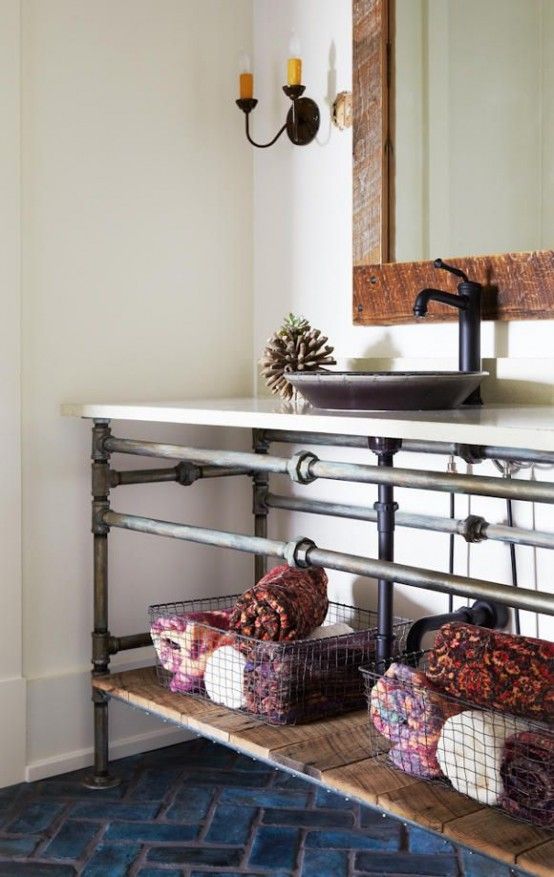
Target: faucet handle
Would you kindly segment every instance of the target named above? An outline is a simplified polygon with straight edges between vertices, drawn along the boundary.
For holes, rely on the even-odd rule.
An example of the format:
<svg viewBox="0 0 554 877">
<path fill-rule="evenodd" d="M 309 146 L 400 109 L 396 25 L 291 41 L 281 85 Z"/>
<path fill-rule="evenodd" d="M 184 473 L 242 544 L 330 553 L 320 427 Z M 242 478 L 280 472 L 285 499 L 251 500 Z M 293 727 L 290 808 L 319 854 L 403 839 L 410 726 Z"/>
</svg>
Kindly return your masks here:
<svg viewBox="0 0 554 877">
<path fill-rule="evenodd" d="M 465 282 L 469 282 L 469 279 L 464 271 L 449 264 L 444 262 L 440 257 L 434 260 L 433 266 L 438 269 L 442 269 L 460 278 Z"/>
</svg>

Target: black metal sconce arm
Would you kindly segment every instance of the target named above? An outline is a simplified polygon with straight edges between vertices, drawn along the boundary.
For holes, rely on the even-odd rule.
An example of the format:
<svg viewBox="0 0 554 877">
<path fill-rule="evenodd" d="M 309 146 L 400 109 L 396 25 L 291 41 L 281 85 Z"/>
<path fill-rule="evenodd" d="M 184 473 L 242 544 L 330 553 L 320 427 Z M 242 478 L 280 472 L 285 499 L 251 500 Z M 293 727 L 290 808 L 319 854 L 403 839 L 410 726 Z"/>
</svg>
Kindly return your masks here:
<svg viewBox="0 0 554 877">
<path fill-rule="evenodd" d="M 280 137 L 286 131 L 289 138 L 294 145 L 306 145 L 314 139 L 319 128 L 320 120 L 319 108 L 313 100 L 302 96 L 306 86 L 300 85 L 296 86 L 283 86 L 283 91 L 292 100 L 292 105 L 287 114 L 285 123 L 271 140 L 265 144 L 255 142 L 250 134 L 249 115 L 259 102 L 253 98 L 239 98 L 236 102 L 245 115 L 245 130 L 248 141 L 257 148 L 267 148 L 273 145 Z"/>
</svg>

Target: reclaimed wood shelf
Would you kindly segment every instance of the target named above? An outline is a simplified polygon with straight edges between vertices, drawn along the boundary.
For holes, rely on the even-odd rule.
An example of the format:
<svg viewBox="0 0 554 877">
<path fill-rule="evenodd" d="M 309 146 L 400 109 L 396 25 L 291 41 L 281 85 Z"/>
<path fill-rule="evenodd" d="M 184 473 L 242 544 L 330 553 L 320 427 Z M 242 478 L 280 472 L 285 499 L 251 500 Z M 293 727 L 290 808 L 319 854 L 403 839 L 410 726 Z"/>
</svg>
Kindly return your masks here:
<svg viewBox="0 0 554 877">
<path fill-rule="evenodd" d="M 374 746 L 365 710 L 305 725 L 277 727 L 265 725 L 251 717 L 189 696 L 171 693 L 158 683 L 154 666 L 147 668 L 93 678 L 93 686 L 110 696 L 227 745 L 243 753 L 305 776 L 329 789 L 439 833 L 461 844 L 541 877 L 552 877 L 554 857 L 554 833 L 519 821 L 474 801 L 444 786 L 420 781 L 387 765 L 381 757 L 374 757 Z"/>
</svg>

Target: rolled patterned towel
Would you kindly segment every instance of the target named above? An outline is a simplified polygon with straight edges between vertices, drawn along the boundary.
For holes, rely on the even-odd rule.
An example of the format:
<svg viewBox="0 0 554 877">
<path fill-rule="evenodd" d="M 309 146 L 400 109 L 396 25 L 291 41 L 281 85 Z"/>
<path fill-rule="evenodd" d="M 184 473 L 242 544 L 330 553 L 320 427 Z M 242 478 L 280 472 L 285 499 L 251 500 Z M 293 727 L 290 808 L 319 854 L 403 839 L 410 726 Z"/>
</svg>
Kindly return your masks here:
<svg viewBox="0 0 554 877">
<path fill-rule="evenodd" d="M 527 718 L 550 721 L 554 718 L 554 644 L 543 640 L 504 633 L 460 622 L 451 622 L 441 628 L 428 658 L 426 674 L 435 686 L 454 696 L 463 698 L 479 706 L 504 711 Z"/>
<path fill-rule="evenodd" d="M 224 645 L 214 650 L 207 659 L 204 675 L 204 682 L 207 695 L 212 701 L 232 709 L 241 709 L 246 705 L 244 690 L 244 673 L 246 662 L 244 655 L 231 645 Z"/>
<path fill-rule="evenodd" d="M 227 635 L 231 609 L 207 612 L 198 612 L 157 618 L 151 626 L 152 640 L 162 667 L 174 674 L 169 686 L 171 690 L 175 692 L 204 694 L 204 674 L 207 658 L 219 646 L 233 641 L 234 637 Z"/>
<path fill-rule="evenodd" d="M 291 724 L 308 722 L 362 708 L 365 700 L 362 676 L 359 671 L 360 666 L 375 659 L 375 637 L 372 629 L 349 634 L 288 643 L 258 642 L 246 653 L 245 684 L 246 708 L 250 712 L 261 717 L 270 724 Z"/>
<path fill-rule="evenodd" d="M 328 609 L 327 586 L 327 575 L 323 569 L 297 569 L 284 565 L 273 568 L 254 586 L 238 598 L 230 619 L 230 629 L 242 635 L 265 641 L 287 641 L 305 638 L 324 621 Z"/>
<path fill-rule="evenodd" d="M 531 821 L 539 826 L 554 828 L 554 738 L 549 734 L 532 731 L 524 731 L 508 738 L 505 742 L 504 751 L 500 769 L 503 786 L 500 804 L 511 815 Z"/>
<path fill-rule="evenodd" d="M 370 697 L 370 717 L 376 729 L 395 745 L 389 752 L 389 758 L 393 764 L 408 773 L 427 778 L 441 777 L 442 772 L 436 756 L 437 743 L 445 720 L 462 709 L 433 690 L 424 672 L 400 663 L 393 663 L 373 687 Z"/>
<path fill-rule="evenodd" d="M 527 728 L 526 723 L 522 720 L 485 711 L 475 710 L 468 710 L 448 719 L 445 723 L 439 738 L 436 750 L 436 754 L 439 765 L 456 790 L 484 804 L 495 805 L 499 803 L 503 790 L 501 767 L 506 738 Z"/>
</svg>

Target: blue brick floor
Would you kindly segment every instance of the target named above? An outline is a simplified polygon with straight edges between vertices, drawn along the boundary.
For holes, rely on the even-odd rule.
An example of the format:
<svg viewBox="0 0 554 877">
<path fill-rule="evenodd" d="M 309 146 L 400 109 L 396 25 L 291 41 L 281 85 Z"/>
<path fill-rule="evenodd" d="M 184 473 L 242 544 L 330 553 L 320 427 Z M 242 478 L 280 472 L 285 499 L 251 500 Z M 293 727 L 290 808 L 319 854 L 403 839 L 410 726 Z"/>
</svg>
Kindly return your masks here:
<svg viewBox="0 0 554 877">
<path fill-rule="evenodd" d="M 32 877 L 178 877 L 360 877 L 371 875 L 434 877 L 506 877 L 524 873 L 446 842 L 440 837 L 318 788 L 308 782 L 239 755 L 222 746 L 201 739 L 115 762 L 114 769 L 124 778 L 121 787 L 104 791 L 88 791 L 79 784 L 83 771 L 0 790 L 0 876 L 17 875 Z"/>
</svg>

